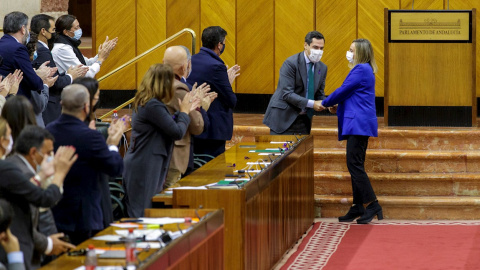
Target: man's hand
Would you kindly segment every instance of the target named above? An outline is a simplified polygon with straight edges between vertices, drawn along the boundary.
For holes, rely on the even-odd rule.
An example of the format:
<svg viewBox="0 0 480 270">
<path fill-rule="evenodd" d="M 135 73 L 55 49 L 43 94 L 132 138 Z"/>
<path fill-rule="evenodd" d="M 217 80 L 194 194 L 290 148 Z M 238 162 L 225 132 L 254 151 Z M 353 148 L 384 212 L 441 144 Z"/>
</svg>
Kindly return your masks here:
<svg viewBox="0 0 480 270">
<path fill-rule="evenodd" d="M 19 69 L 17 69 L 13 74 L 13 75 L 11 78 L 9 94 L 14 95 L 16 95 L 18 91 L 20 82 L 23 80 L 23 72 Z"/>
<path fill-rule="evenodd" d="M 333 114 L 336 114 L 338 106 L 338 104 L 337 104 L 333 106 L 328 108 L 329 112 Z"/>
<path fill-rule="evenodd" d="M 20 251 L 19 243 L 17 237 L 12 234 L 9 227 L 6 229 L 4 237 L 3 237 L 0 238 L 0 243 L 1 245 L 4 249 L 7 254 L 13 252 Z"/>
<path fill-rule="evenodd" d="M 88 72 L 89 69 L 88 66 L 78 65 L 76 66 L 72 66 L 67 70 L 67 74 L 71 75 L 72 76 L 72 80 L 74 80 L 77 78 L 85 76 L 86 72 Z"/>
<path fill-rule="evenodd" d="M 317 100 L 313 102 L 315 103 L 314 104 L 313 109 L 316 111 L 322 111 L 326 109 L 322 104 L 322 102 L 321 104 L 322 100 Z"/>
<path fill-rule="evenodd" d="M 55 170 L 54 177 L 52 183 L 57 185 L 62 188 L 64 179 L 69 171 L 71 167 L 77 159 L 79 155 L 75 154 L 76 149 L 72 146 L 60 146 L 55 154 L 54 160 L 54 164 Z"/>
<path fill-rule="evenodd" d="M 208 110 L 211 104 L 218 96 L 219 95 L 215 92 L 210 92 L 206 94 L 206 95 L 202 101 L 202 107 L 205 111 L 209 111 Z"/>
<path fill-rule="evenodd" d="M 240 75 L 239 70 L 240 72 L 240 67 L 239 65 L 235 65 L 229 69 L 227 65 L 227 71 L 230 84 L 234 84 L 233 83 L 236 77 L 238 77 Z"/>
<path fill-rule="evenodd" d="M 54 175 L 55 171 L 55 166 L 54 162 L 53 157 L 49 156 L 45 156 L 47 157 L 44 157 L 41 163 L 41 165 L 40 172 L 38 172 L 41 179 L 43 181 L 50 177 L 50 176 Z"/>
<path fill-rule="evenodd" d="M 61 240 L 58 238 L 64 237 L 64 233 L 59 233 L 51 235 L 48 237 L 52 240 L 53 246 L 51 253 L 47 255 L 58 255 L 69 250 L 69 249 L 73 249 L 77 248 L 73 245 L 67 242 Z"/>
<path fill-rule="evenodd" d="M 8 85 L 7 86 L 9 78 L 7 77 L 12 74 L 10 74 L 6 77 L 4 78 L 0 77 L 0 95 L 3 95 L 1 96 L 5 97 L 7 96 L 9 92 Z"/>
<path fill-rule="evenodd" d="M 46 78 L 50 76 L 51 72 L 51 68 L 47 66 L 50 62 L 51 61 L 47 61 L 43 63 L 38 69 L 34 69 L 36 73 L 42 80 L 43 81 L 45 81 Z"/>
<path fill-rule="evenodd" d="M 48 77 L 44 80 L 44 84 L 46 84 L 49 88 L 52 87 L 58 78 L 58 75 L 54 77 Z"/>
</svg>

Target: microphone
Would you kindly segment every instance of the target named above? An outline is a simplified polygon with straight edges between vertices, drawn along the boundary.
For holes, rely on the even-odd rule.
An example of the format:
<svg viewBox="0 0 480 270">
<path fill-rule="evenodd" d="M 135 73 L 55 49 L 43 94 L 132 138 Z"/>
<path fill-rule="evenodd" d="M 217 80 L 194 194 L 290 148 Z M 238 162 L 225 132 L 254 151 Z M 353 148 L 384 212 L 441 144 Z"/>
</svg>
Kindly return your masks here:
<svg viewBox="0 0 480 270">
<path fill-rule="evenodd" d="M 252 177 L 248 171 L 247 169 L 246 172 L 248 175 L 251 181 Z"/>
</svg>

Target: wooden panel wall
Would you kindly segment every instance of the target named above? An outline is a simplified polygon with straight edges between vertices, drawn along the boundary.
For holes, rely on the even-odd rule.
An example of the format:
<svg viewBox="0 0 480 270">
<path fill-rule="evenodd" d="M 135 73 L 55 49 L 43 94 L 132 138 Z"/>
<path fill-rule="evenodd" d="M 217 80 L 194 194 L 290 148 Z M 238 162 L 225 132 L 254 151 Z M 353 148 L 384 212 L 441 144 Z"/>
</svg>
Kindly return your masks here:
<svg viewBox="0 0 480 270">
<path fill-rule="evenodd" d="M 333 2 L 329 0 L 316 0 L 316 30 L 322 33 L 325 37 L 325 46 L 324 53 L 322 60 L 328 67 L 325 90 L 325 94 L 331 94 L 336 88 L 340 87 L 349 72 L 348 63 L 346 59 L 346 51 L 349 50 L 351 43 L 357 36 L 357 6 L 356 1 L 346 0 L 337 0 Z"/>
<path fill-rule="evenodd" d="M 303 50 L 304 35 L 311 30 L 316 30 L 324 34 L 326 39 L 325 50 L 322 60 L 328 67 L 326 93 L 329 94 L 341 85 L 349 71 L 345 55 L 352 40 L 359 38 L 366 38 L 372 41 L 379 71 L 376 77 L 376 96 L 384 96 L 384 78 L 383 9 L 411 9 L 413 0 L 307 0 L 301 1 L 275 0 L 262 0 L 256 1 L 238 0 L 131 0 L 118 2 L 113 0 L 94 1 L 95 49 L 104 40 L 106 35 L 120 37 L 119 45 L 102 67 L 99 77 L 149 48 L 161 40 L 186 27 L 192 28 L 197 34 L 197 52 L 201 45 L 201 30 L 208 26 L 218 25 L 227 30 L 227 46 L 222 58 L 229 67 L 237 63 L 241 66 L 241 76 L 236 79 L 236 93 L 272 94 L 275 90 L 280 67 L 287 57 Z M 150 64 L 162 61 L 164 48 L 152 57 L 102 83 L 102 89 L 134 89 Z M 416 0 L 414 9 L 447 9 L 447 0 Z M 465 9 L 480 8 L 480 1 L 472 0 L 458 0 L 450 2 L 450 9 Z M 191 47 L 191 39 L 188 34 L 168 45 L 182 44 Z M 480 67 L 480 49 L 477 47 L 477 67 Z M 480 96 L 480 83 L 477 87 L 477 95 Z"/>
<path fill-rule="evenodd" d="M 364 38 L 369 40 L 373 46 L 375 59 L 378 67 L 378 71 L 375 76 L 376 80 L 375 90 L 376 92 L 376 96 L 384 96 L 384 14 L 384 8 L 393 9 L 399 9 L 400 0 L 358 0 L 358 38 Z"/>
<path fill-rule="evenodd" d="M 137 16 L 137 38 L 136 55 L 141 54 L 167 38 L 166 31 L 166 0 L 158 0 L 154 1 L 148 0 L 137 0 L 137 13 L 143 16 Z M 136 77 L 137 79 L 137 86 L 140 85 L 144 75 L 151 65 L 162 62 L 164 52 L 166 47 L 162 47 L 162 48 L 145 57 L 137 63 Z"/>
<path fill-rule="evenodd" d="M 237 78 L 237 93 L 256 93 L 260 94 L 269 93 L 273 93 L 274 85 L 274 0 L 259 0 L 255 1 L 247 0 L 237 0 L 237 61 L 242 69 L 241 76 Z"/>
<path fill-rule="evenodd" d="M 119 39 L 117 46 L 111 53 L 108 59 L 102 64 L 101 69 L 96 77 L 99 78 L 119 66 L 136 56 L 136 5 L 134 1 L 123 1 L 119 2 L 115 1 L 101 1 L 99 0 L 94 3 L 96 15 L 96 27 L 95 31 L 96 35 L 94 50 L 93 54 L 96 54 L 99 45 L 104 42 L 107 35 L 111 38 L 118 37 Z M 108 78 L 100 83 L 100 89 L 123 89 L 136 89 L 135 80 L 135 66 L 131 66 L 119 72 L 115 75 Z"/>
</svg>

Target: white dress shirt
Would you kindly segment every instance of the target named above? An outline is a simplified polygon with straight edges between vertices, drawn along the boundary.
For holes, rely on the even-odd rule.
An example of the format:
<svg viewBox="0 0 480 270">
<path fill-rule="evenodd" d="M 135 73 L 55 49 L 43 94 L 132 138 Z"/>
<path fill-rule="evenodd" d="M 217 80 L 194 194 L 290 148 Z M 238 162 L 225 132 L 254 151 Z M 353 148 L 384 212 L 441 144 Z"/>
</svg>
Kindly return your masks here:
<svg viewBox="0 0 480 270">
<path fill-rule="evenodd" d="M 78 59 L 76 55 L 73 50 L 72 46 L 61 43 L 55 43 L 52 52 L 53 58 L 56 65 L 60 73 L 66 73 L 69 67 L 72 66 L 83 65 Z M 96 62 L 98 59 L 98 55 L 94 56 L 96 57 L 91 58 L 87 58 L 83 56 L 85 60 L 86 64 L 89 68 L 88 72 L 86 73 L 85 77 L 90 77 L 94 78 L 96 74 L 100 71 L 100 64 Z"/>
</svg>

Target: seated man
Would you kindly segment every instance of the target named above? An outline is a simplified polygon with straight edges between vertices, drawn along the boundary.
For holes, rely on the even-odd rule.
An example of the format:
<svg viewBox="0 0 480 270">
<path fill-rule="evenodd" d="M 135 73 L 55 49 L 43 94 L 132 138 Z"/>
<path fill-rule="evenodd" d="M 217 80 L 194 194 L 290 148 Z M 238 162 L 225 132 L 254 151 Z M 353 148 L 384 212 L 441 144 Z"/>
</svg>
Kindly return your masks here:
<svg viewBox="0 0 480 270">
<path fill-rule="evenodd" d="M 101 206 L 101 199 L 102 191 L 98 181 L 102 172 L 111 176 L 121 175 L 123 168 L 123 160 L 118 151 L 118 145 L 126 128 L 126 121 L 119 120 L 112 124 L 108 131 L 109 136 L 106 141 L 100 132 L 90 129 L 84 122 L 90 111 L 90 102 L 89 93 L 85 85 L 73 84 L 64 88 L 61 95 L 62 107 L 62 115 L 47 126 L 47 130 L 51 132 L 55 139 L 54 147 L 57 148 L 63 145 L 72 145 L 77 149 L 78 159 L 67 176 L 64 185 L 64 193 L 63 197 L 54 208 L 52 208 L 58 230 L 68 235 L 72 243 L 76 245 L 91 237 L 99 231 L 104 229 L 103 216 Z"/>
<path fill-rule="evenodd" d="M 19 135 L 15 144 L 15 154 L 6 159 L 17 165 L 17 166 L 28 179 L 34 177 L 37 171 L 40 170 L 40 165 L 44 159 L 50 158 L 53 154 L 53 136 L 46 130 L 37 126 L 30 125 L 25 127 Z M 39 208 L 29 205 L 32 212 L 32 229 L 33 239 L 25 239 L 25 241 L 34 241 L 35 251 L 32 257 L 32 267 L 39 268 L 42 260 L 42 254 L 49 255 L 56 255 L 76 247 L 59 239 L 64 236 L 63 233 L 50 235 L 49 238 L 38 231 L 39 213 Z M 43 208 L 43 210 L 52 217 L 50 226 L 55 226 L 51 210 Z M 34 183 L 47 187 L 50 183 L 49 179 L 41 183 Z M 30 235 L 17 235 L 21 239 L 28 238 Z M 25 257 L 30 257 L 30 254 Z"/>
<path fill-rule="evenodd" d="M 12 208 L 10 204 L 4 199 L 0 199 L 0 243 L 3 248 L 7 254 L 8 260 L 8 269 L 13 270 L 21 270 L 25 269 L 24 262 L 23 253 L 20 249 L 19 243 L 17 238 L 12 234 L 9 228 L 13 218 L 14 213 Z M 0 270 L 6 269 L 4 265 L 0 262 Z"/>
</svg>

